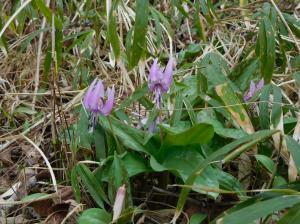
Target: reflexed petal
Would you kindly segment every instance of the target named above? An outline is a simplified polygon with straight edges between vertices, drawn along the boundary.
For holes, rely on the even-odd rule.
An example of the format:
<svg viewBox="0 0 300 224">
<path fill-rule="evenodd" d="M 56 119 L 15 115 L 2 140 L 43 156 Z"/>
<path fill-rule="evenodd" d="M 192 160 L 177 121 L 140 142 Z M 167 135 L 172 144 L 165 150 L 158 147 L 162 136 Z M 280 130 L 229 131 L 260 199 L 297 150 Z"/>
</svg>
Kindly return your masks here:
<svg viewBox="0 0 300 224">
<path fill-rule="evenodd" d="M 170 58 L 168 62 L 163 75 L 164 75 L 163 80 L 163 86 L 165 93 L 169 89 L 172 82 L 173 76 L 173 66 L 174 62 L 173 58 Z"/>
<path fill-rule="evenodd" d="M 264 79 L 261 79 L 256 86 L 256 89 L 257 91 L 262 89 L 264 85 Z"/>
<path fill-rule="evenodd" d="M 93 92 L 92 93 L 90 99 L 90 104 L 89 102 L 90 109 L 94 112 L 98 112 L 99 110 L 99 101 L 101 98 L 101 92 L 105 90 L 103 90 L 103 86 L 102 82 L 100 82 L 98 81 Z"/>
<path fill-rule="evenodd" d="M 114 98 L 115 90 L 113 85 L 112 89 L 108 88 L 107 93 L 107 100 L 106 102 L 100 110 L 101 113 L 106 116 L 110 113 L 113 107 L 114 102 Z"/>
<path fill-rule="evenodd" d="M 256 90 L 256 86 L 254 82 L 252 80 L 250 84 L 249 96 L 253 96 Z"/>
<path fill-rule="evenodd" d="M 96 77 L 90 85 L 85 95 L 83 100 L 83 104 L 86 109 L 89 109 L 89 107 L 91 95 L 93 91 L 95 85 L 97 81 L 97 79 Z"/>
<path fill-rule="evenodd" d="M 104 86 L 102 82 L 102 80 L 98 80 L 98 83 L 100 87 L 100 94 L 101 98 L 104 98 Z"/>
<path fill-rule="evenodd" d="M 155 81 L 159 79 L 159 75 L 158 77 L 159 70 L 158 59 L 156 58 L 153 63 L 150 69 L 149 74 L 149 78 L 148 82 L 151 83 L 149 82 Z"/>
</svg>

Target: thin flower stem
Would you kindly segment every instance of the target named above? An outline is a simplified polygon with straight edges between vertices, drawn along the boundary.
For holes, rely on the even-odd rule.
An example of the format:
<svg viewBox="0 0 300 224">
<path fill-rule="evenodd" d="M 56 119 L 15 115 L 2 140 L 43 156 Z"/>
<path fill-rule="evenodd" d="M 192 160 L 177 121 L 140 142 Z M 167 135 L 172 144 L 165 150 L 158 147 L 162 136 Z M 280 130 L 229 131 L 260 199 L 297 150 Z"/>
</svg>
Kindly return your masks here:
<svg viewBox="0 0 300 224">
<path fill-rule="evenodd" d="M 162 122 L 162 112 L 159 107 L 159 113 L 158 117 L 159 121 L 158 119 L 160 127 L 159 130 L 160 128 L 160 141 L 162 146 L 163 142 L 163 137 Z"/>
</svg>

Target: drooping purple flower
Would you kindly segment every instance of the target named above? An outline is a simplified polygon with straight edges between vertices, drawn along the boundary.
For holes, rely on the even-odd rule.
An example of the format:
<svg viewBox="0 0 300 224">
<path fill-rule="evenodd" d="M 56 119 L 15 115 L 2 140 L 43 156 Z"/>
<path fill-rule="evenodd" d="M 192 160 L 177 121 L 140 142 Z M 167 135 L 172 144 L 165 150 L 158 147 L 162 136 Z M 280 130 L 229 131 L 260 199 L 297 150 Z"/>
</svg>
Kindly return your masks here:
<svg viewBox="0 0 300 224">
<path fill-rule="evenodd" d="M 107 98 L 105 103 L 105 95 L 104 86 L 102 82 L 103 81 L 96 78 L 91 84 L 88 89 L 85 95 L 83 100 L 83 104 L 86 110 L 90 112 L 92 116 L 92 123 L 94 128 L 95 123 L 95 119 L 96 119 L 98 115 L 102 115 L 106 116 L 109 115 L 113 107 L 114 101 L 114 95 L 115 91 L 114 86 L 111 88 L 107 88 L 107 93 L 106 91 Z"/>
<path fill-rule="evenodd" d="M 173 58 L 170 58 L 168 62 L 164 71 L 162 71 L 158 64 L 158 59 L 156 58 L 153 63 L 150 69 L 149 73 L 148 84 L 149 90 L 155 94 L 155 101 L 156 105 L 159 109 L 160 105 L 162 92 L 163 93 L 164 93 L 168 91 L 171 85 L 173 78 L 173 66 L 174 62 Z"/>
<path fill-rule="evenodd" d="M 264 84 L 264 79 L 262 79 L 256 84 L 255 85 L 254 81 L 251 81 L 249 90 L 244 96 L 244 101 L 246 101 L 246 102 L 250 100 L 255 94 L 263 88 Z"/>
</svg>

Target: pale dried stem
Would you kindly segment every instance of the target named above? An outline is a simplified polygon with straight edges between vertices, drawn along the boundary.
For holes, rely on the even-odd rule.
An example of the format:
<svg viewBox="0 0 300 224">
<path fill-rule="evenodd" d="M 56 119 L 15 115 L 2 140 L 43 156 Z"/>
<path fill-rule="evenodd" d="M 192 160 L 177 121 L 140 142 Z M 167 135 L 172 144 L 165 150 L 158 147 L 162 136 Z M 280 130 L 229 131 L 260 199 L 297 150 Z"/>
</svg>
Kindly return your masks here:
<svg viewBox="0 0 300 224">
<path fill-rule="evenodd" d="M 40 148 L 30 139 L 24 135 L 21 134 L 22 137 L 27 141 L 37 150 L 44 160 L 47 166 L 50 173 L 51 179 L 52 179 L 52 183 L 54 187 L 55 192 L 58 192 L 57 182 L 55 176 L 54 172 L 50 163 L 48 159 Z"/>
</svg>

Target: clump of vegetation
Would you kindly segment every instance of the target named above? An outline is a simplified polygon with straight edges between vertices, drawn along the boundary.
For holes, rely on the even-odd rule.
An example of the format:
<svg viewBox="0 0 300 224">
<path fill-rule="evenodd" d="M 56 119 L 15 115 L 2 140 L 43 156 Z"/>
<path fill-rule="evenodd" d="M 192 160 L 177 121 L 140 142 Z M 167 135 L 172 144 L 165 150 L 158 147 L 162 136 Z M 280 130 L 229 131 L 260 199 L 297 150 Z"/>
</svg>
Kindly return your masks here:
<svg viewBox="0 0 300 224">
<path fill-rule="evenodd" d="M 299 16 L 300 4 L 296 1 L 245 1 L 207 0 L 185 1 L 173 0 L 155 1 L 141 0 L 131 1 L 101 0 L 75 1 L 26 0 L 26 1 L 3 1 L 0 13 L 0 164 L 1 168 L 0 223 L 125 223 L 229 223 L 297 223 L 300 216 L 299 176 L 300 168 L 300 120 L 299 109 L 300 65 L 300 25 Z"/>
</svg>

